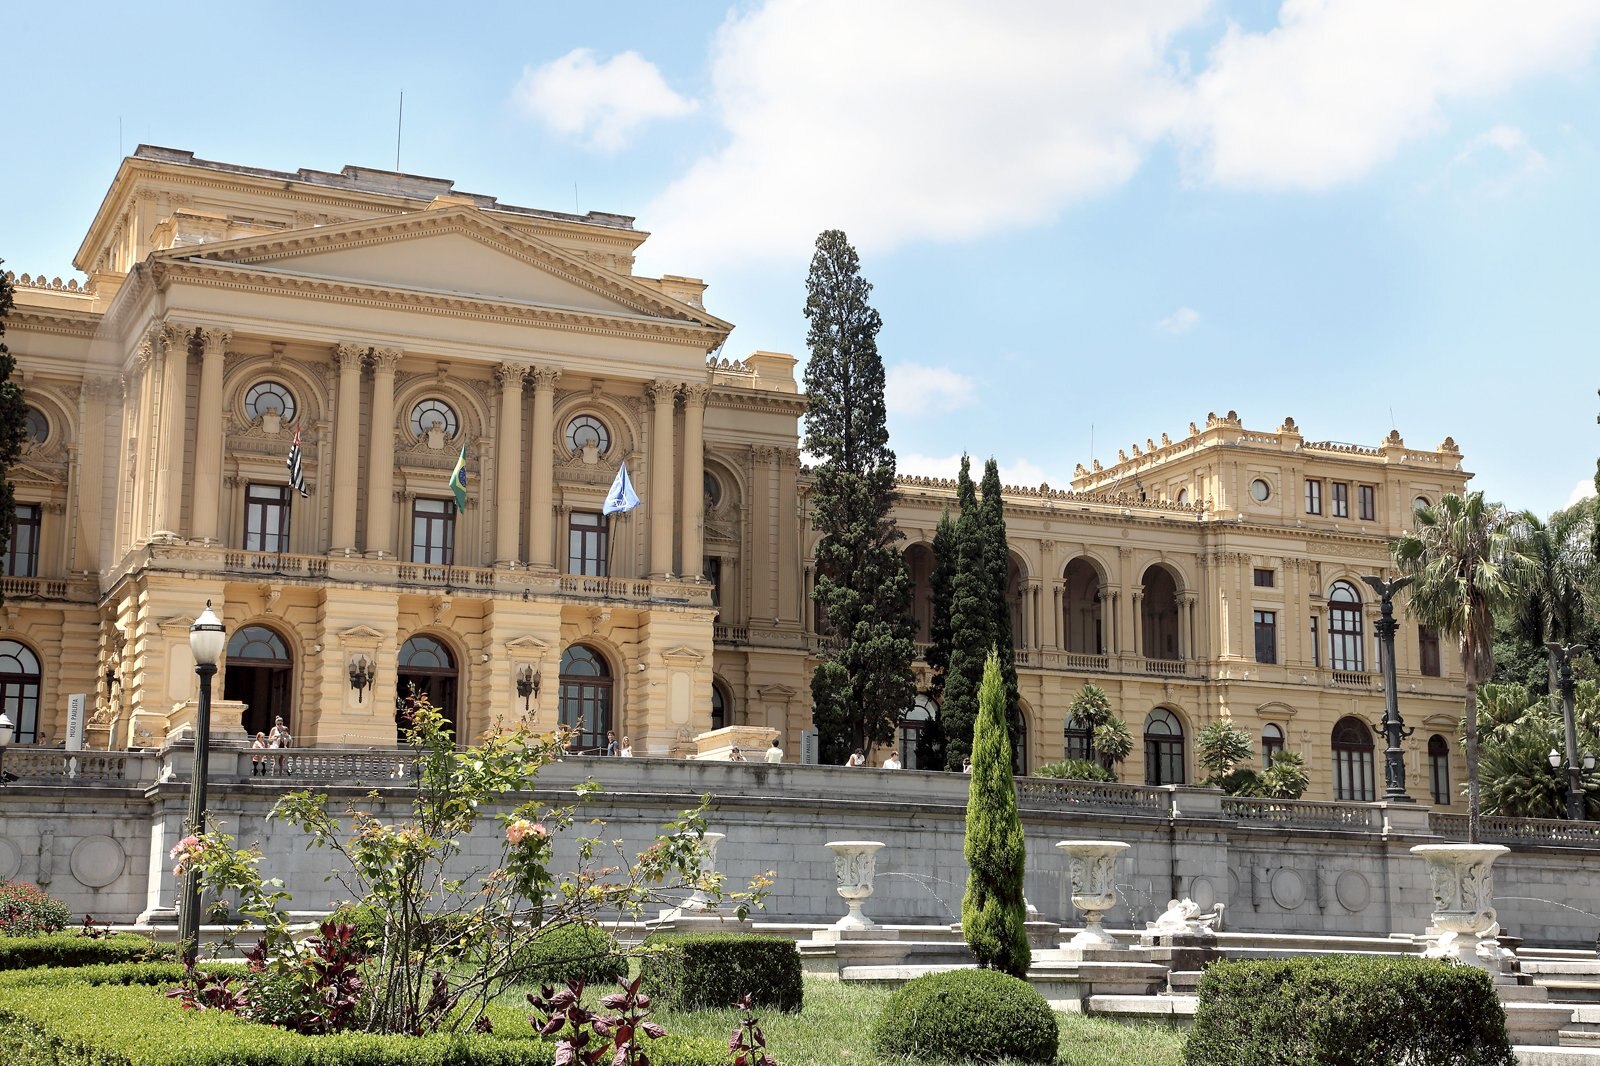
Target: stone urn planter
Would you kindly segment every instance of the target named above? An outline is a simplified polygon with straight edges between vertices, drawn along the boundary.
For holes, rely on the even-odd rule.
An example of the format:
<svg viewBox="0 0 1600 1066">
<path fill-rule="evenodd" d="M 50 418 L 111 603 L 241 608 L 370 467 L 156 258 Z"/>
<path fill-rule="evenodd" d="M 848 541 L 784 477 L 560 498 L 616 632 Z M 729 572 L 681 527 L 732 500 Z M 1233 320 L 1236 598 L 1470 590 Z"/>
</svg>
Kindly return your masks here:
<svg viewBox="0 0 1600 1066">
<path fill-rule="evenodd" d="M 699 873 L 702 880 L 716 873 L 716 854 L 718 844 L 725 838 L 725 834 L 713 832 L 704 832 L 701 838 L 703 849 L 699 866 Z M 716 904 L 704 890 L 698 887 L 681 904 L 682 910 L 700 912 L 716 910 Z"/>
<path fill-rule="evenodd" d="M 837 892 L 848 904 L 849 912 L 833 926 L 840 930 L 859 930 L 875 928 L 876 923 L 862 913 L 863 902 L 873 894 L 875 876 L 876 852 L 886 846 L 882 842 L 864 841 L 838 841 L 826 843 L 826 847 L 834 853 Z"/>
<path fill-rule="evenodd" d="M 1431 918 L 1433 925 L 1440 933 L 1424 953 L 1424 957 L 1447 958 L 1498 973 L 1507 952 L 1498 943 L 1499 929 L 1496 912 L 1492 904 L 1493 886 L 1492 863 L 1511 849 L 1500 845 L 1454 843 L 1413 846 L 1410 850 L 1427 862 L 1434 903 Z"/>
<path fill-rule="evenodd" d="M 1131 846 L 1125 842 L 1111 841 L 1079 840 L 1057 842 L 1055 847 L 1067 854 L 1071 881 L 1071 900 L 1074 906 L 1084 912 L 1086 928 L 1064 946 L 1071 948 L 1118 948 L 1118 943 L 1104 930 L 1104 914 L 1116 905 L 1116 878 L 1118 858 Z"/>
</svg>

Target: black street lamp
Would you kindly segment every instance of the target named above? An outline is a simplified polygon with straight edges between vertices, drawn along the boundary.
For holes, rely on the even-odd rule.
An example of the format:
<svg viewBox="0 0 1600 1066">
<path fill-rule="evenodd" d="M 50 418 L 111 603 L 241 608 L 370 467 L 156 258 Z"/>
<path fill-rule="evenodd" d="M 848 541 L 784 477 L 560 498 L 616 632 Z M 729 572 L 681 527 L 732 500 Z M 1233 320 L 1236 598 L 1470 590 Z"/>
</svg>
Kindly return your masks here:
<svg viewBox="0 0 1600 1066">
<path fill-rule="evenodd" d="M 1571 657 L 1574 653 L 1587 650 L 1587 646 L 1581 643 L 1563 644 L 1551 641 L 1546 645 L 1559 666 L 1558 683 L 1562 702 L 1565 736 L 1565 753 L 1567 788 L 1566 793 L 1566 817 L 1570 820 L 1583 820 L 1583 789 L 1576 731 L 1575 708 L 1575 680 L 1572 672 Z M 1561 765 L 1561 754 L 1552 749 L 1549 757 L 1550 765 L 1558 770 Z M 1593 754 L 1582 755 L 1583 768 L 1592 769 L 1595 764 Z"/>
<path fill-rule="evenodd" d="M 1385 784 L 1384 801 L 1410 803 L 1415 801 L 1406 793 L 1402 741 L 1414 732 L 1405 728 L 1399 712 L 1395 665 L 1395 636 L 1398 626 L 1394 617 L 1392 599 L 1395 593 L 1412 583 L 1414 576 L 1404 576 L 1388 581 L 1372 576 L 1363 576 L 1363 580 L 1380 596 L 1381 614 L 1376 626 L 1382 649 L 1382 670 L 1385 695 L 1385 711 L 1382 725 L 1386 741 L 1385 756 Z"/>
<path fill-rule="evenodd" d="M 200 685 L 188 822 L 189 832 L 197 835 L 205 831 L 207 799 L 206 794 L 209 748 L 211 686 L 225 643 L 225 627 L 212 611 L 209 599 L 206 608 L 191 626 L 190 641 Z M 184 893 L 179 912 L 179 944 L 184 958 L 192 960 L 198 956 L 199 944 L 201 881 L 199 872 L 191 865 L 186 874 Z"/>
</svg>

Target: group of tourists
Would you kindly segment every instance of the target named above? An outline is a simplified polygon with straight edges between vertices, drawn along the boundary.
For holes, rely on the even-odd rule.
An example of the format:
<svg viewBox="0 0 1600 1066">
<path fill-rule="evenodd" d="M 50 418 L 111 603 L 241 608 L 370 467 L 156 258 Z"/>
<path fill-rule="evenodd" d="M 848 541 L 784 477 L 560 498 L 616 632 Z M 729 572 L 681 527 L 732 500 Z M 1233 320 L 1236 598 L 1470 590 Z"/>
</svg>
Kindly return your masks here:
<svg viewBox="0 0 1600 1066">
<path fill-rule="evenodd" d="M 262 776 L 284 772 L 284 760 L 282 756 L 260 754 L 259 751 L 285 749 L 291 746 L 293 738 L 282 716 L 277 716 L 269 733 L 258 731 L 251 744 L 252 754 L 252 776 Z"/>
</svg>

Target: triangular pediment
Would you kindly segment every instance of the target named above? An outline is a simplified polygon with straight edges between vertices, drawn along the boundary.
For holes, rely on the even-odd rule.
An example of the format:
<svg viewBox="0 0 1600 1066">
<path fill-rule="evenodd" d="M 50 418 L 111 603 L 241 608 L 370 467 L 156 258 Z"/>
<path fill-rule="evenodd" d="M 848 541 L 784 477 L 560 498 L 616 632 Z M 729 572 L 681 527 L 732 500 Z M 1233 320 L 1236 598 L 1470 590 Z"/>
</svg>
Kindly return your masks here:
<svg viewBox="0 0 1600 1066">
<path fill-rule="evenodd" d="M 381 632 L 371 627 L 363 625 L 358 625 L 338 632 L 341 641 L 362 643 L 380 641 L 386 636 Z"/>
<path fill-rule="evenodd" d="M 171 249 L 161 255 L 174 261 L 235 265 L 263 272 L 397 290 L 700 326 L 728 327 L 727 323 L 539 238 L 511 230 L 475 208 L 457 207 L 195 246 Z"/>
<path fill-rule="evenodd" d="M 60 484 L 63 479 L 24 462 L 19 462 L 12 466 L 7 473 L 8 479 L 15 484 L 42 484 L 53 485 Z"/>
<path fill-rule="evenodd" d="M 548 650 L 551 646 L 548 642 L 531 635 L 526 635 L 508 640 L 505 645 L 509 651 L 524 653 L 542 653 Z"/>
</svg>

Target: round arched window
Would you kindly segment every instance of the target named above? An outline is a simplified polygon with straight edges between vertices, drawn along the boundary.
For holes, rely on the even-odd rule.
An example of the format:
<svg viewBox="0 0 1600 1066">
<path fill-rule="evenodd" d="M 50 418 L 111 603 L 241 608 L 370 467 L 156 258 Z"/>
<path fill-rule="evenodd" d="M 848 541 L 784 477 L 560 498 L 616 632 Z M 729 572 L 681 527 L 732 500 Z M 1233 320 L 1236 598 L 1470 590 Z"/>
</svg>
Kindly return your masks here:
<svg viewBox="0 0 1600 1066">
<path fill-rule="evenodd" d="M 604 754 L 608 742 L 607 734 L 612 731 L 612 680 L 608 664 L 596 651 L 584 645 L 574 643 L 563 654 L 560 666 L 559 724 L 568 732 L 575 753 Z"/>
<path fill-rule="evenodd" d="M 446 438 L 456 437 L 459 427 L 457 415 L 453 408 L 442 400 L 435 398 L 428 398 L 413 406 L 409 420 L 412 431 L 417 437 L 421 437 L 437 427 Z"/>
<path fill-rule="evenodd" d="M 1414 498 L 1413 505 L 1414 511 L 1430 507 L 1431 503 L 1427 497 L 1420 495 Z"/>
<path fill-rule="evenodd" d="M 1181 723 L 1171 711 L 1158 706 L 1147 715 L 1144 730 L 1145 765 L 1145 784 L 1150 785 L 1185 784 L 1184 734 Z"/>
<path fill-rule="evenodd" d="M 1372 802 L 1375 798 L 1374 743 L 1371 731 L 1360 719 L 1348 716 L 1337 722 L 1331 735 L 1335 769 L 1335 799 L 1341 801 Z"/>
<path fill-rule="evenodd" d="M 15 730 L 14 741 L 20 744 L 39 743 L 39 709 L 40 661 L 30 648 L 14 640 L 0 640 L 0 708 L 6 709 Z"/>
<path fill-rule="evenodd" d="M 245 626 L 234 633 L 228 642 L 227 657 L 230 662 L 242 660 L 276 662 L 289 660 L 290 656 L 281 638 L 271 629 L 260 626 Z"/>
<path fill-rule="evenodd" d="M 1275 758 L 1285 750 L 1286 737 L 1283 730 L 1279 725 L 1268 723 L 1262 727 L 1261 748 L 1263 766 L 1270 768 Z"/>
<path fill-rule="evenodd" d="M 1250 482 L 1250 495 L 1257 502 L 1265 502 L 1271 497 L 1271 488 L 1267 481 L 1258 477 Z"/>
<path fill-rule="evenodd" d="M 26 437 L 36 445 L 45 443 L 49 439 L 50 431 L 50 424 L 46 415 L 36 407 L 27 406 L 25 416 L 25 427 Z"/>
<path fill-rule="evenodd" d="M 567 427 L 565 437 L 569 451 L 575 453 L 592 445 L 601 456 L 609 450 L 609 433 L 605 424 L 592 415 L 581 415 L 571 420 Z"/>
<path fill-rule="evenodd" d="M 1178 491 L 1176 499 L 1176 503 L 1180 506 L 1186 506 L 1189 501 L 1189 493 L 1186 487 Z"/>
<path fill-rule="evenodd" d="M 269 414 L 275 415 L 286 423 L 292 421 L 296 412 L 296 404 L 292 393 L 283 385 L 277 382 L 265 381 L 252 386 L 246 394 L 245 401 L 246 414 L 252 422 Z"/>
</svg>

